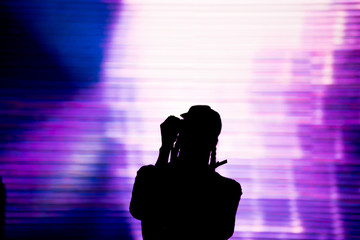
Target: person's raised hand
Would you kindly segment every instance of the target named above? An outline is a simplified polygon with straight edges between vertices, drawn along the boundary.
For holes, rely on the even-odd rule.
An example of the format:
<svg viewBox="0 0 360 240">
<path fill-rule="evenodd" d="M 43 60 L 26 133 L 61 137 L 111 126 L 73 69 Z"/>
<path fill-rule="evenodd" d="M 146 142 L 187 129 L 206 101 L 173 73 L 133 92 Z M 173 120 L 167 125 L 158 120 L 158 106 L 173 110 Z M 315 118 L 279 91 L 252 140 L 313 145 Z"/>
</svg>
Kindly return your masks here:
<svg viewBox="0 0 360 240">
<path fill-rule="evenodd" d="M 178 118 L 174 116 L 169 116 L 160 126 L 161 131 L 162 147 L 169 148 L 171 149 L 173 146 L 174 142 L 175 142 L 180 129 L 181 120 Z"/>
</svg>

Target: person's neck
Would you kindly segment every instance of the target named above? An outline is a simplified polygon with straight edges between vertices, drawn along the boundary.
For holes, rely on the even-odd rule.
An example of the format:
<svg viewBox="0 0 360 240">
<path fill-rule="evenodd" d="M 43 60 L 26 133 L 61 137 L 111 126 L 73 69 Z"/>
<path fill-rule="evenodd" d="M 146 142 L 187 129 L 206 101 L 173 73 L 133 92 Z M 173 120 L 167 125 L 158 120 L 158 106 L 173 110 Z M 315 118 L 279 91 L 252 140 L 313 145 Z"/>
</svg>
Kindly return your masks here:
<svg viewBox="0 0 360 240">
<path fill-rule="evenodd" d="M 190 178 L 203 176 L 203 175 L 208 173 L 210 168 L 209 167 L 208 165 L 195 165 L 190 162 L 184 161 L 179 160 L 175 165 L 176 169 L 177 169 L 182 172 L 185 176 L 190 177 Z"/>
<path fill-rule="evenodd" d="M 191 147 L 193 148 L 181 148 L 180 151 L 180 155 L 183 155 L 184 157 L 191 158 L 208 158 L 210 155 L 210 151 L 209 151 L 206 149 L 197 148 Z"/>
<path fill-rule="evenodd" d="M 208 164 L 210 155 L 211 154 L 205 151 L 188 151 L 185 149 L 180 150 L 179 160 L 185 165 L 189 167 L 187 168 L 192 170 L 190 171 L 198 171 L 207 170 L 208 168 Z"/>
</svg>

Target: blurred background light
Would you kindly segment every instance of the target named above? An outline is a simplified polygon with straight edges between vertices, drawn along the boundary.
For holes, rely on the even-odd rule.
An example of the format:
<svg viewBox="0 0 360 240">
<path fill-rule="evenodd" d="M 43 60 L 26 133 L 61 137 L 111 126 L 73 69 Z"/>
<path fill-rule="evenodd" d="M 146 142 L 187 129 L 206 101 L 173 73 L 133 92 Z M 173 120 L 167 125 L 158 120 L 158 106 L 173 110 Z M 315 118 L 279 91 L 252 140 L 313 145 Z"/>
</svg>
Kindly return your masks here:
<svg viewBox="0 0 360 240">
<path fill-rule="evenodd" d="M 6 239 L 142 239 L 140 222 L 132 218 L 128 211 L 132 187 L 137 170 L 143 165 L 155 163 L 160 142 L 159 124 L 169 115 L 180 115 L 192 105 L 207 104 L 222 115 L 223 127 L 218 146 L 218 159 L 228 159 L 229 163 L 217 169 L 220 173 L 241 183 L 244 193 L 238 209 L 233 239 L 355 239 L 359 238 L 360 202 L 359 192 L 360 128 L 360 65 L 360 3 L 346 0 L 236 1 L 163 0 L 91 1 L 18 0 L 1 2 L 1 75 L 3 79 L 0 91 L 1 117 L 0 121 L 1 175 L 7 191 Z"/>
</svg>

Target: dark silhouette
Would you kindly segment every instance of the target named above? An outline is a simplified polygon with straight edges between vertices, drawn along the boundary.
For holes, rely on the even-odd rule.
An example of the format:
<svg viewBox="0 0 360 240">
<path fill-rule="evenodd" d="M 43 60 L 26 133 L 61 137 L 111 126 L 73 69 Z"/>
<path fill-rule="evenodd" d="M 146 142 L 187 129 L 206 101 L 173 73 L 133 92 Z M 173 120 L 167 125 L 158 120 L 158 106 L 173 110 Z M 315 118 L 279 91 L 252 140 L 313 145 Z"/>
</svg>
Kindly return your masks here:
<svg viewBox="0 0 360 240">
<path fill-rule="evenodd" d="M 205 239 L 222 240 L 230 238 L 233 234 L 235 223 L 235 216 L 242 192 L 240 184 L 215 172 L 215 168 L 227 162 L 216 163 L 216 146 L 221 129 L 221 122 L 220 115 L 208 106 L 192 106 L 188 112 L 181 115 L 183 120 L 172 116 L 168 117 L 161 125 L 162 145 L 159 152 L 159 156 L 155 166 L 151 165 L 141 167 L 135 180 L 130 207 L 130 213 L 137 219 L 141 220 L 143 240 L 156 239 L 172 240 L 177 239 Z M 171 152 L 170 162 L 167 161 Z"/>
</svg>

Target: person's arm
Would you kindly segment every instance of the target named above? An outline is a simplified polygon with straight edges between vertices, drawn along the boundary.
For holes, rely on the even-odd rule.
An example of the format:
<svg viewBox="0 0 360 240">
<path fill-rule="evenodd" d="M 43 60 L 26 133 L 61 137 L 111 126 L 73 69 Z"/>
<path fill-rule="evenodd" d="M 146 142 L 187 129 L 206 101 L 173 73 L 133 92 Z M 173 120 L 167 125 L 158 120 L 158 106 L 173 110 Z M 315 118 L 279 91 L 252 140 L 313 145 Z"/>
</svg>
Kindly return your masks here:
<svg viewBox="0 0 360 240">
<path fill-rule="evenodd" d="M 176 139 L 179 129 L 180 119 L 173 116 L 169 116 L 160 126 L 161 130 L 162 145 L 159 151 L 159 155 L 155 167 L 152 165 L 144 166 L 138 171 L 133 188 L 131 201 L 129 210 L 133 217 L 137 219 L 141 220 L 148 215 L 150 215 L 155 203 L 158 202 L 158 198 L 162 197 L 156 194 L 161 188 L 161 181 L 159 182 L 160 177 L 163 168 L 168 164 L 169 155 L 173 145 Z"/>
<path fill-rule="evenodd" d="M 162 146 L 159 150 L 159 155 L 157 161 L 155 165 L 156 167 L 160 167 L 165 166 L 168 162 L 170 152 L 172 147 L 170 146 Z"/>
<path fill-rule="evenodd" d="M 135 182 L 133 187 L 132 196 L 129 209 L 132 216 L 138 220 L 142 220 L 146 216 L 149 211 L 150 205 L 150 197 L 148 197 L 152 195 L 152 181 L 153 181 L 152 177 L 154 170 L 154 166 L 150 165 L 148 166 L 144 166 L 140 168 L 135 179 Z"/>
<path fill-rule="evenodd" d="M 180 119 L 174 116 L 170 116 L 160 125 L 161 131 L 161 133 L 162 145 L 159 151 L 159 155 L 157 161 L 155 165 L 156 167 L 160 167 L 165 166 L 168 162 L 168 161 L 171 149 L 172 150 L 174 142 L 176 141 L 177 136 L 179 132 L 180 123 Z"/>
<path fill-rule="evenodd" d="M 150 165 L 140 168 L 135 179 L 135 182 L 133 187 L 132 196 L 130 203 L 130 212 L 133 217 L 139 220 L 149 219 L 153 219 L 159 217 L 162 210 L 164 206 L 164 198 L 167 194 L 167 180 L 166 182 L 167 169 L 166 165 L 160 168 L 153 165 Z"/>
<path fill-rule="evenodd" d="M 233 235 L 235 226 L 235 222 L 236 214 L 239 202 L 241 198 L 242 192 L 242 190 L 240 184 L 236 183 L 233 188 L 228 200 L 230 200 L 222 203 L 223 206 L 220 208 L 221 210 L 219 214 L 219 218 L 217 223 L 214 227 L 215 230 L 216 228 L 216 233 L 213 234 L 218 236 L 217 240 L 218 239 L 228 239 Z"/>
</svg>

